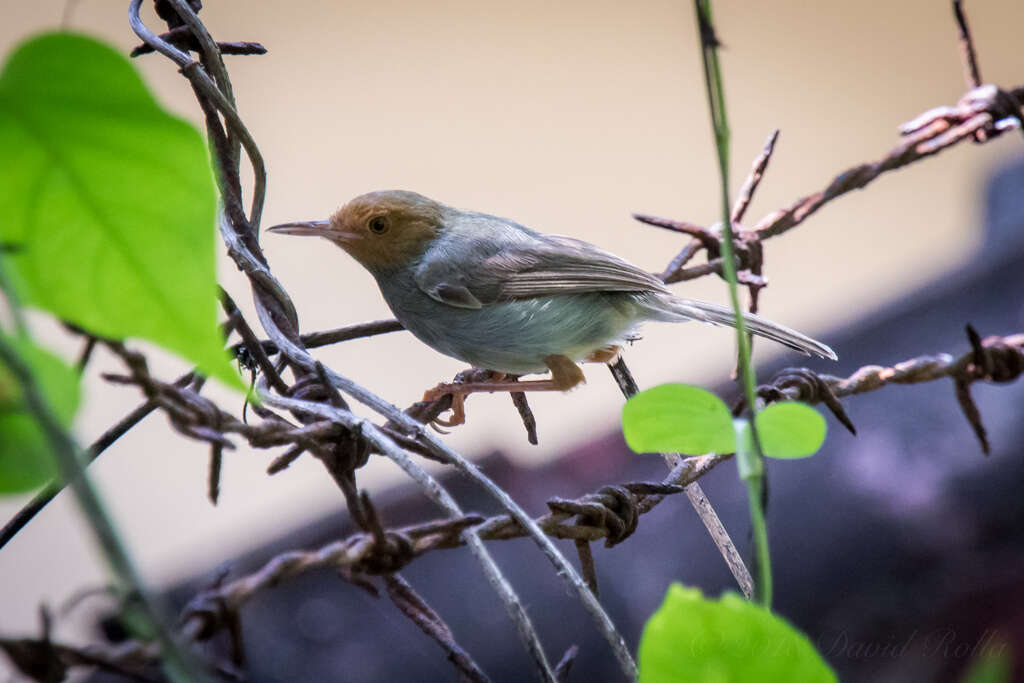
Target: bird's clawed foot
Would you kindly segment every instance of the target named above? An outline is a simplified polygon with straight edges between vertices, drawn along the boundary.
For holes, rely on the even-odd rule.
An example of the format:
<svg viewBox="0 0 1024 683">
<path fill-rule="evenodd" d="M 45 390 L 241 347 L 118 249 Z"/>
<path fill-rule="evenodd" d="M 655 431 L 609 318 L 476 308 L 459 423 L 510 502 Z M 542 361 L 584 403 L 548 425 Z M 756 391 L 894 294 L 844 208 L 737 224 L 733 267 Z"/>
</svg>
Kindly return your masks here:
<svg viewBox="0 0 1024 683">
<path fill-rule="evenodd" d="M 457 374 L 454 382 L 448 383 L 441 383 L 425 392 L 422 399 L 425 403 L 436 401 L 447 395 L 451 396 L 452 401 L 450 409 L 451 413 L 450 417 L 446 419 L 436 417 L 430 422 L 430 426 L 437 431 L 446 434 L 440 427 L 454 427 L 465 423 L 465 400 L 467 395 L 480 391 L 474 387 L 499 382 L 506 378 L 506 374 L 475 368 Z"/>
<path fill-rule="evenodd" d="M 622 347 L 618 345 L 610 345 L 593 351 L 583 362 L 594 363 L 613 364 L 618 361 L 622 351 Z"/>
<path fill-rule="evenodd" d="M 451 416 L 447 419 L 443 419 L 439 416 L 434 418 L 429 424 L 432 429 L 442 434 L 450 433 L 441 428 L 446 427 L 451 428 L 465 423 L 465 394 L 452 392 Z M 426 399 L 425 393 L 425 400 L 437 400 L 435 399 Z"/>
<path fill-rule="evenodd" d="M 552 371 L 551 379 L 522 382 L 507 378 L 506 374 L 492 371 L 489 379 L 476 379 L 439 384 L 424 393 L 423 401 L 435 401 L 446 395 L 452 395 L 451 417 L 445 420 L 436 417 L 430 424 L 436 429 L 438 425 L 446 427 L 454 427 L 465 423 L 465 399 L 469 394 L 503 392 L 516 393 L 534 391 L 566 391 L 586 381 L 582 371 L 570 358 L 560 355 L 552 355 L 544 358 L 544 363 Z"/>
</svg>

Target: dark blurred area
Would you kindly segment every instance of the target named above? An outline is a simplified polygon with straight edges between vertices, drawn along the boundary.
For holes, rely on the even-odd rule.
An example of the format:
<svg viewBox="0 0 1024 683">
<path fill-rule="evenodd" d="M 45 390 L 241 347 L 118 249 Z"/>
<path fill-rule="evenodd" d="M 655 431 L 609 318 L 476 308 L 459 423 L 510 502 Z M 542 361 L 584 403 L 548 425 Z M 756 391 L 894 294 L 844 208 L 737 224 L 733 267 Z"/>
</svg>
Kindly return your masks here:
<svg viewBox="0 0 1024 683">
<path fill-rule="evenodd" d="M 776 588 L 775 611 L 806 632 L 844 681 L 957 681 L 973 657 L 1005 642 L 1015 654 L 1015 680 L 1024 680 L 1024 439 L 1024 383 L 974 385 L 973 392 L 988 431 L 993 453 L 986 457 L 957 404 L 951 380 L 911 386 L 894 386 L 843 401 L 860 434 L 854 437 L 830 417 L 830 433 L 823 451 L 809 460 L 768 462 L 770 501 L 768 512 Z M 252 681 L 449 681 L 457 678 L 441 651 L 385 598 L 377 599 L 331 572 L 319 570 L 264 592 L 242 610 L 247 671 Z M 844 376 L 867 364 L 889 365 L 920 355 L 944 352 L 959 355 L 970 349 L 963 327 L 970 322 L 983 336 L 1024 331 L 1024 161 L 996 173 L 987 187 L 984 243 L 972 261 L 893 304 L 824 338 L 842 355 L 838 366 L 809 360 L 812 369 Z M 735 588 L 728 570 L 684 496 L 674 496 L 644 517 L 634 535 L 610 550 L 593 544 L 602 601 L 633 648 L 672 580 L 699 587 L 711 595 Z M 532 667 L 504 610 L 468 551 L 462 549 L 430 552 L 402 570 L 405 577 L 451 626 L 458 641 L 495 681 L 532 680 Z M 588 616 L 555 576 L 549 563 L 529 540 L 490 542 L 489 547 L 520 593 L 554 661 L 574 643 L 581 649 L 569 681 L 620 680 L 616 665 Z M 559 462 L 537 469 L 514 468 L 499 452 L 482 461 L 483 469 L 534 514 L 541 514 L 550 496 L 574 497 L 612 483 L 661 479 L 667 471 L 660 458 L 631 454 L 616 431 L 566 454 Z M 749 561 L 750 538 L 746 498 L 732 462 L 723 463 L 700 482 Z M 346 519 L 333 518 L 237 560 L 231 576 L 251 571 L 282 550 L 316 547 L 355 531 Z M 399 526 L 438 516 L 436 509 L 411 485 L 375 497 L 385 525 Z M 444 481 L 466 510 L 497 514 L 491 501 L 465 482 L 450 476 Z M 211 580 L 212 572 L 172 591 L 171 599 L 179 608 Z M 785 365 L 758 368 L 763 382 Z M 722 384 L 718 394 L 732 397 L 735 388 Z M 787 364 L 804 364 L 802 358 L 788 357 Z M 546 417 L 538 415 L 542 439 Z M 572 544 L 560 543 L 573 556 Z"/>
</svg>

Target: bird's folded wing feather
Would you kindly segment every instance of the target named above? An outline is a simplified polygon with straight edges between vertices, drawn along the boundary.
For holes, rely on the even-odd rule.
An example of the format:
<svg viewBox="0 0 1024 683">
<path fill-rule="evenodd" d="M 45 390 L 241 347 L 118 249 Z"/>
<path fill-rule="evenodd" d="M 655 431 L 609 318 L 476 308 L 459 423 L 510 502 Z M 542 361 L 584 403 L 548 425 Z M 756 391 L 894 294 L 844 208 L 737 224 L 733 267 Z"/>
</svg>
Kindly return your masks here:
<svg viewBox="0 0 1024 683">
<path fill-rule="evenodd" d="M 524 243 L 510 245 L 498 251 L 489 253 L 471 249 L 458 250 L 465 255 L 453 260 L 451 252 L 440 258 L 426 258 L 417 271 L 415 277 L 418 287 L 437 300 L 457 307 L 474 308 L 497 302 L 530 299 L 568 293 L 667 291 L 663 283 L 655 276 L 591 244 L 567 237 L 547 235 L 536 235 Z"/>
</svg>

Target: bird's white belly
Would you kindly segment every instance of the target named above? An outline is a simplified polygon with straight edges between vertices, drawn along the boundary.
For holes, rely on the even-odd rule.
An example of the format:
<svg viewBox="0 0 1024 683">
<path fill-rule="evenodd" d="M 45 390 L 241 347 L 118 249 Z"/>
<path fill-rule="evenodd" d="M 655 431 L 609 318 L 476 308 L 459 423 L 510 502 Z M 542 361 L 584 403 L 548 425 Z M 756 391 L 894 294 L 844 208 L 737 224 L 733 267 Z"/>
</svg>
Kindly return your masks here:
<svg viewBox="0 0 1024 683">
<path fill-rule="evenodd" d="M 440 352 L 479 367 L 514 374 L 522 374 L 547 371 L 543 358 L 552 355 L 564 355 L 575 361 L 583 360 L 594 351 L 623 340 L 636 324 L 636 310 L 630 295 L 598 293 L 572 294 L 487 305 L 480 309 L 466 309 L 449 306 L 426 297 L 386 296 L 396 316 L 417 337 Z"/>
</svg>

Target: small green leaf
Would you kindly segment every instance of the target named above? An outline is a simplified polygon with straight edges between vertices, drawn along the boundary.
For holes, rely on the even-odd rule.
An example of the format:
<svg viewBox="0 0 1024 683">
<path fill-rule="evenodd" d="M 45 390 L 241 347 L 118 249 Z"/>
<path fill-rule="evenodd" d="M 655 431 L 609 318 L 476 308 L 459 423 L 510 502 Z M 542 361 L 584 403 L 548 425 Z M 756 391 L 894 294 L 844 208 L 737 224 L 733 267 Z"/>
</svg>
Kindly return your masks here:
<svg viewBox="0 0 1024 683">
<path fill-rule="evenodd" d="M 816 410 L 805 404 L 797 402 L 783 402 L 769 405 L 756 415 L 756 423 L 763 454 L 768 457 L 789 459 L 807 457 L 817 452 L 824 442 L 826 434 L 826 424 L 824 419 Z"/>
<path fill-rule="evenodd" d="M 735 451 L 735 438 L 731 415 L 727 407 L 717 396 L 698 387 L 679 384 L 665 384 L 641 392 L 629 399 L 622 410 L 623 430 L 627 444 L 634 452 L 677 452 L 694 455 L 711 452 L 728 453 Z"/>
<path fill-rule="evenodd" d="M 669 589 L 664 602 L 646 624 L 639 647 L 639 683 L 725 683 L 755 681 L 759 683 L 820 683 L 837 681 L 836 677 L 805 636 L 781 619 L 759 606 L 731 593 L 724 594 L 718 601 L 705 599 L 699 590 L 673 584 Z"/>
<path fill-rule="evenodd" d="M 0 364 L 0 493 L 13 493 L 31 490 L 55 478 L 57 474 L 56 465 L 46 438 L 36 421 L 27 411 L 20 386 L 7 367 Z M 31 370 L 45 400 L 64 425 L 69 426 L 78 406 L 80 396 L 79 373 L 56 356 L 26 340 L 5 337 L 7 343 L 11 345 L 23 363 Z"/>
<path fill-rule="evenodd" d="M 1007 641 L 1000 636 L 983 646 L 978 654 L 974 657 L 962 679 L 962 683 L 1011 683 L 1013 679 L 1013 661 L 1012 652 Z"/>
<path fill-rule="evenodd" d="M 0 75 L 0 149 L 5 157 L 0 169 L 0 240 L 7 245 L 3 259 L 22 300 L 102 337 L 149 339 L 191 360 L 204 372 L 240 389 L 244 387 L 229 362 L 217 324 L 215 265 L 216 197 L 207 149 L 199 133 L 189 124 L 163 112 L 126 58 L 107 46 L 84 36 L 56 33 L 32 38 L 10 55 Z"/>
</svg>

